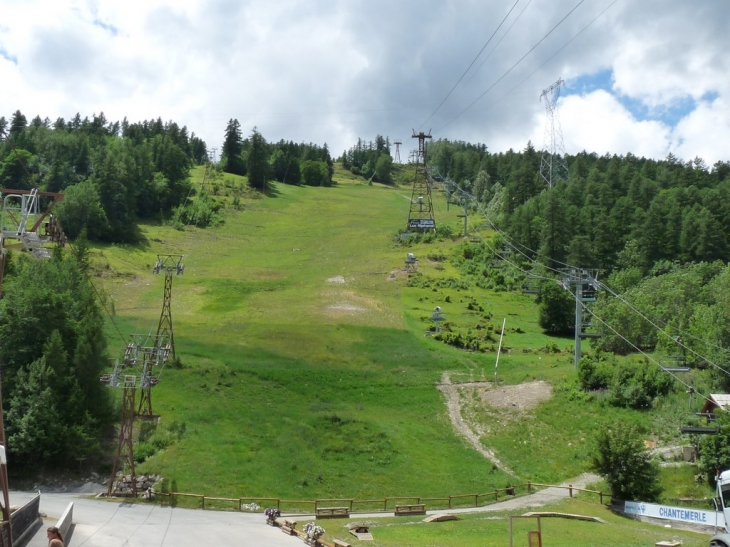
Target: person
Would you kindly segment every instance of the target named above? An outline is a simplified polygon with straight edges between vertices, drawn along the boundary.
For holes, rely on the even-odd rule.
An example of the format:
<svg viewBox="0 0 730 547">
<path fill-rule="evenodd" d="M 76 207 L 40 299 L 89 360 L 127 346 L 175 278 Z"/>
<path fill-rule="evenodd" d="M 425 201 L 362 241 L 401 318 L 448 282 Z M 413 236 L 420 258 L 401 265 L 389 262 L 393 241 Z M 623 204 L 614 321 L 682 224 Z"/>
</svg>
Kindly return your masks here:
<svg viewBox="0 0 730 547">
<path fill-rule="evenodd" d="M 64 547 L 63 539 L 62 535 L 60 531 L 57 527 L 53 526 L 47 529 L 47 536 L 49 540 L 49 547 Z"/>
</svg>

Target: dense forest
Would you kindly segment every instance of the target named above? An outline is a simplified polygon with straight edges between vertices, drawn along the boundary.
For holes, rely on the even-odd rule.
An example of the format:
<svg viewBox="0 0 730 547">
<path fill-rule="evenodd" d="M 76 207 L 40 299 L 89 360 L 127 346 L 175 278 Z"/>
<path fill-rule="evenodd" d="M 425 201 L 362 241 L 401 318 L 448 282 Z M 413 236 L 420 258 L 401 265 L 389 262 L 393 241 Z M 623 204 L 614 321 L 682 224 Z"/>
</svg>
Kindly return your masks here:
<svg viewBox="0 0 730 547">
<path fill-rule="evenodd" d="M 4 117 L 0 118 L 0 185 L 5 188 L 22 189 L 38 188 L 44 191 L 65 193 L 65 201 L 56 211 L 68 236 L 75 237 L 85 228 L 91 239 L 114 242 L 132 242 L 137 239 L 136 220 L 166 214 L 183 203 L 190 190 L 189 168 L 207 159 L 206 145 L 202 140 L 174 122 L 163 123 L 161 119 L 133 123 L 108 121 L 103 113 L 82 119 L 78 113 L 70 122 L 58 117 L 54 122 L 37 116 L 30 121 L 19 111 L 15 111 L 9 123 Z"/>
<path fill-rule="evenodd" d="M 581 154 L 565 156 L 569 174 L 549 189 L 540 175 L 541 154 L 529 144 L 522 152 L 489 153 L 485 145 L 439 140 L 428 146 L 427 161 L 435 179 L 442 180 L 453 199 L 468 199 L 518 250 L 510 260 L 516 267 L 505 270 L 495 266 L 504 266 L 499 245 L 467 246 L 460 261 L 463 272 L 484 287 L 518 290 L 530 273 L 559 280 L 561 268 L 571 266 L 598 271 L 598 277 L 605 282 L 592 309 L 594 314 L 592 327 L 602 335 L 595 345 L 602 351 L 621 354 L 658 350 L 666 356 L 712 370 L 717 390 L 730 391 L 730 378 L 718 367 L 727 362 L 730 339 L 730 301 L 728 297 L 730 248 L 730 162 L 716 162 L 710 169 L 700 157 L 686 163 L 671 155 L 660 161 L 632 156 Z M 537 299 L 541 306 L 541 326 L 556 334 L 573 334 L 575 297 L 555 282 L 542 282 Z M 602 379 L 597 388 L 607 388 L 608 380 Z"/>
<path fill-rule="evenodd" d="M 535 251 L 535 257 L 548 266 L 566 263 L 585 268 L 598 268 L 608 273 L 618 268 L 638 267 L 644 275 L 662 261 L 681 263 L 720 260 L 727 261 L 730 256 L 730 205 L 730 162 L 718 162 L 710 169 L 700 157 L 685 163 L 670 154 L 665 160 L 658 161 L 628 154 L 624 156 L 582 153 L 564 158 L 569 168 L 569 176 L 549 190 L 539 174 L 541 154 L 529 143 L 522 152 L 489 153 L 485 145 L 439 140 L 429 145 L 427 163 L 441 176 L 452 180 L 461 188 L 471 193 L 499 226 L 527 248 Z"/>
</svg>

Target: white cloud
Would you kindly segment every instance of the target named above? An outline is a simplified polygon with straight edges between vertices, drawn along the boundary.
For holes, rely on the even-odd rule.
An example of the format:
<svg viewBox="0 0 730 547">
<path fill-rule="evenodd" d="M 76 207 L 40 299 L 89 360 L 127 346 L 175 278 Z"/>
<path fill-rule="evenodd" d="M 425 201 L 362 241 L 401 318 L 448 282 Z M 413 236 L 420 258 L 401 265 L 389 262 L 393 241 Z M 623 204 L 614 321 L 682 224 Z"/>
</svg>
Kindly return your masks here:
<svg viewBox="0 0 730 547">
<path fill-rule="evenodd" d="M 600 154 L 611 153 L 625 154 L 630 151 L 633 155 L 659 158 L 665 157 L 668 153 L 671 134 L 671 129 L 659 121 L 637 121 L 626 108 L 619 103 L 614 96 L 602 89 L 583 96 L 572 95 L 559 102 L 559 116 L 563 131 L 566 152 L 574 154 L 584 150 Z"/>
<path fill-rule="evenodd" d="M 204 138 L 211 147 L 219 147 L 228 118 L 237 118 L 246 132 L 256 124 L 267 139 L 327 142 L 335 154 L 352 145 L 358 136 L 369 139 L 378 133 L 409 142 L 412 128 L 418 129 L 451 88 L 510 7 L 496 0 L 464 0 L 458 4 L 433 0 L 387 1 L 204 0 L 3 0 L 0 46 L 17 64 L 0 57 L 4 117 L 19 109 L 27 116 L 70 117 L 79 111 L 84 116 L 103 111 L 110 120 L 172 119 Z M 613 0 L 599 0 L 581 5 L 560 27 L 469 110 L 454 118 L 502 76 L 575 5 L 574 0 L 523 0 L 487 50 L 493 46 L 524 6 L 524 13 L 481 69 L 468 77 L 423 129 L 433 128 L 434 137 L 486 143 L 491 151 L 524 148 L 528 139 L 541 147 L 545 113 L 538 99 L 541 90 L 556 80 L 613 69 L 616 89 L 657 109 L 687 95 L 698 99 L 710 90 L 720 96 L 712 105 L 702 104 L 672 132 L 657 122 L 638 122 L 614 100 L 598 93 L 565 101 L 562 113 L 566 147 L 664 157 L 671 141 L 677 151 L 721 158 L 720 137 L 726 135 L 727 117 L 722 110 L 730 100 L 728 37 L 724 25 L 730 11 L 725 0 L 709 0 L 691 5 L 683 0 L 651 0 L 617 3 L 553 59 L 549 58 Z"/>
<path fill-rule="evenodd" d="M 702 101 L 696 110 L 679 122 L 673 134 L 672 152 L 678 157 L 686 161 L 699 157 L 703 159 L 710 165 L 718 161 L 727 161 L 730 157 L 727 145 L 730 140 L 730 112 L 728 101 L 724 98 L 719 98 L 711 103 Z"/>
</svg>

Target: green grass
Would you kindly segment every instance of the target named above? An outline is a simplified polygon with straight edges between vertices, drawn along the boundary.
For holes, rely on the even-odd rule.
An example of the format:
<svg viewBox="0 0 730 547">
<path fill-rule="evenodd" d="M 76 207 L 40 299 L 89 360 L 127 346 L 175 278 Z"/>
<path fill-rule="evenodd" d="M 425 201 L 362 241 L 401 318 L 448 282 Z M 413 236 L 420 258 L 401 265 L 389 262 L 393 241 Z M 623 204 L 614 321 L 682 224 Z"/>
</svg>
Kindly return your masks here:
<svg viewBox="0 0 730 547">
<path fill-rule="evenodd" d="M 324 540 L 344 539 L 355 547 L 368 544 L 374 547 L 458 547 L 468 545 L 493 546 L 509 545 L 509 515 L 523 515 L 524 511 L 508 513 L 475 513 L 459 515 L 461 520 L 430 523 L 423 522 L 422 517 L 395 517 L 379 519 L 368 519 L 374 542 L 359 541 L 349 534 L 343 522 L 335 520 L 321 523 L 326 530 Z M 642 547 L 662 540 L 679 539 L 685 547 L 705 547 L 708 542 L 708 535 L 675 529 L 667 529 L 619 517 L 600 505 L 578 499 L 572 499 L 539 510 L 561 512 L 602 518 L 606 523 L 571 520 L 559 518 L 541 518 L 542 544 L 546 547 L 606 547 L 618 545 L 629 547 Z M 513 519 L 513 545 L 518 546 L 527 545 L 527 531 L 538 529 L 536 519 Z"/>
<path fill-rule="evenodd" d="M 393 236 L 406 225 L 410 188 L 371 184 L 336 168 L 336 188 L 298 187 L 276 184 L 266 199 L 242 191 L 244 179 L 227 175 L 219 184 L 216 198 L 226 205 L 223 225 L 203 230 L 192 227 L 179 231 L 150 223 L 141 227 L 145 239 L 140 246 L 107 246 L 94 249 L 95 274 L 112 298 L 117 315 L 108 328 L 112 356 L 120 356 L 130 333 L 155 332 L 162 302 L 163 277 L 151 274 L 157 254 L 184 254 L 185 274 L 174 278 L 172 305 L 176 346 L 183 368 L 165 367 L 151 399 L 164 424 L 176 421 L 188 426 L 183 439 L 147 460 L 138 471 L 161 473 L 175 491 L 222 496 L 270 496 L 293 499 L 333 497 L 439 496 L 488 491 L 526 480 L 557 483 L 585 470 L 592 431 L 622 417 L 640 423 L 649 436 L 657 427 L 659 413 L 627 412 L 573 397 L 572 339 L 547 338 L 537 326 L 537 309 L 528 295 L 448 287 L 448 279 L 460 277 L 451 261 L 429 261 L 428 254 L 455 255 L 463 243 L 460 238 L 405 248 L 394 244 Z M 452 431 L 438 383 L 445 371 L 455 380 L 493 379 L 495 352 L 465 352 L 423 335 L 431 324 L 428 317 L 436 304 L 442 306 L 447 319 L 465 330 L 485 321 L 498 328 L 506 317 L 507 330 L 499 368 L 499 381 L 509 385 L 540 378 L 554 385 L 554 398 L 518 419 L 505 420 L 502 413 L 476 407 L 473 412 L 492 432 L 482 440 L 518 474 L 513 478 L 495 468 Z M 404 264 L 406 251 L 419 257 L 419 272 L 432 280 L 443 280 L 444 289 L 408 287 Z M 433 196 L 437 220 L 460 230 L 459 210 Z M 473 299 L 483 306 L 484 313 L 466 309 Z M 231 208 L 233 195 L 242 195 L 239 212 Z M 193 180 L 199 184 L 203 171 L 197 170 Z"/>
</svg>

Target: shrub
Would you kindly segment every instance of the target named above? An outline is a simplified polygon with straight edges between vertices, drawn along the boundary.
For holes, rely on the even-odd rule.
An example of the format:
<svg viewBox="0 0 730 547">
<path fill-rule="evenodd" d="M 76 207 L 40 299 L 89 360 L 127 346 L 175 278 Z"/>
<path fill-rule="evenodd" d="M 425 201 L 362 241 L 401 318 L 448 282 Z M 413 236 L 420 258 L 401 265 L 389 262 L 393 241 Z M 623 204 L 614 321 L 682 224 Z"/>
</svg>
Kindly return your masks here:
<svg viewBox="0 0 730 547">
<path fill-rule="evenodd" d="M 661 487 L 659 483 L 659 468 L 657 463 L 652 460 L 638 431 L 633 427 L 618 423 L 614 428 L 601 430 L 596 434 L 596 445 L 591 458 L 591 465 L 594 470 L 604 477 L 611 490 L 612 498 L 624 500 L 657 501 L 661 492 Z"/>
</svg>

